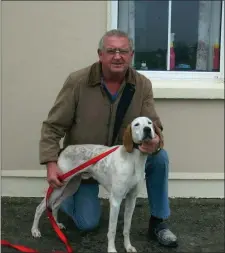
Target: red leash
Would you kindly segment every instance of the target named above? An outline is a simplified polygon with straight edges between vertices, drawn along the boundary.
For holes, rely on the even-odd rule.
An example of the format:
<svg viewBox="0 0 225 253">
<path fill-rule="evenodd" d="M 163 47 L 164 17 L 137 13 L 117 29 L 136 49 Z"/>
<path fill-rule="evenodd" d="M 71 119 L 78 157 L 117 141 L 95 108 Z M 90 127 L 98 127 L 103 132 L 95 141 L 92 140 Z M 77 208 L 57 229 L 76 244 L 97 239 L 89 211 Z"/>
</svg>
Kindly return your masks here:
<svg viewBox="0 0 225 253">
<path fill-rule="evenodd" d="M 67 250 L 68 253 L 72 253 L 73 251 L 66 237 L 58 226 L 52 214 L 52 211 L 47 202 L 51 195 L 54 190 L 55 189 L 50 186 L 48 189 L 46 196 L 46 200 L 47 214 L 53 228 L 60 239 L 66 246 Z M 64 174 L 59 177 L 59 179 L 63 181 L 65 179 L 73 175 L 91 165 L 97 162 L 111 153 L 118 149 L 118 146 L 115 147 L 93 158 Z M 1 245 L 14 248 L 18 250 L 19 251 L 29 253 L 39 253 L 39 252 L 33 249 L 20 245 L 11 244 L 11 243 L 5 240 L 1 240 Z"/>
</svg>

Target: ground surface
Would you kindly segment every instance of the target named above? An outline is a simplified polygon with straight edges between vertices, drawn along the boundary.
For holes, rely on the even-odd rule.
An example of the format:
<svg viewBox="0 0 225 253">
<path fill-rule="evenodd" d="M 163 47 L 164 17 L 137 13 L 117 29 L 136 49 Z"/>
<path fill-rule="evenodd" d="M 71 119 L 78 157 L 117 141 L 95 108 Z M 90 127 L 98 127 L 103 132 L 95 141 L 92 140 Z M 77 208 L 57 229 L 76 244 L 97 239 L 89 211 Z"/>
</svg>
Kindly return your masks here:
<svg viewBox="0 0 225 253">
<path fill-rule="evenodd" d="M 210 199 L 212 200 L 184 199 L 172 199 L 171 204 L 172 214 L 169 223 L 171 228 L 177 235 L 179 239 L 179 247 L 175 249 L 168 249 L 158 245 L 157 242 L 148 241 L 146 235 L 149 213 L 147 201 L 143 199 L 138 199 L 132 223 L 131 240 L 133 244 L 139 252 L 224 252 L 224 200 Z M 58 238 L 53 230 L 45 212 L 40 221 L 40 228 L 42 233 L 42 237 L 38 239 L 32 238 L 30 231 L 31 226 L 35 209 L 41 199 L 35 198 L 10 198 L 2 197 L 1 214 L 1 239 L 5 239 L 13 243 L 21 244 L 39 251 L 50 253 L 55 250 L 60 250 L 66 252 L 64 245 Z M 81 234 L 74 226 L 70 219 L 61 212 L 59 215 L 60 220 L 68 227 L 64 232 L 72 246 L 75 253 L 84 252 L 98 253 L 107 251 L 107 242 L 108 214 L 108 200 L 102 201 L 103 211 L 100 228 L 97 231 L 86 234 Z M 118 229 L 116 240 L 116 244 L 118 252 L 125 252 L 123 248 L 122 225 L 123 227 L 123 205 L 119 216 Z M 10 248 L 2 247 L 2 252 L 19 252 Z"/>
</svg>

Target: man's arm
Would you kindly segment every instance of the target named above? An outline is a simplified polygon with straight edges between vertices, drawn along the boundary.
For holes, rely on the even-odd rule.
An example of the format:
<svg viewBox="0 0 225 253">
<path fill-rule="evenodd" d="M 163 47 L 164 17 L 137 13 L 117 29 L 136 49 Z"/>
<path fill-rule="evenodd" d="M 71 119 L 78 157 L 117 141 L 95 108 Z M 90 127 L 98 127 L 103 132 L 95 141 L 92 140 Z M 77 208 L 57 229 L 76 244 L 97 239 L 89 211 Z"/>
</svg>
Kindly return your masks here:
<svg viewBox="0 0 225 253">
<path fill-rule="evenodd" d="M 164 140 L 162 132 L 163 130 L 163 126 L 159 117 L 156 111 L 155 106 L 153 94 L 152 85 L 150 81 L 146 77 L 144 87 L 144 95 L 141 112 L 141 116 L 145 116 L 150 118 L 153 122 L 156 133 L 159 136 L 160 140 L 160 147 L 163 147 L 164 143 Z"/>
<path fill-rule="evenodd" d="M 73 81 L 69 75 L 57 97 L 53 106 L 49 112 L 47 119 L 43 122 L 41 132 L 41 138 L 39 144 L 39 158 L 40 164 L 46 164 L 50 162 L 56 162 L 58 158 L 58 154 L 60 150 L 60 139 L 64 137 L 65 133 L 72 123 L 75 111 L 76 103 L 75 90 L 75 86 Z"/>
</svg>

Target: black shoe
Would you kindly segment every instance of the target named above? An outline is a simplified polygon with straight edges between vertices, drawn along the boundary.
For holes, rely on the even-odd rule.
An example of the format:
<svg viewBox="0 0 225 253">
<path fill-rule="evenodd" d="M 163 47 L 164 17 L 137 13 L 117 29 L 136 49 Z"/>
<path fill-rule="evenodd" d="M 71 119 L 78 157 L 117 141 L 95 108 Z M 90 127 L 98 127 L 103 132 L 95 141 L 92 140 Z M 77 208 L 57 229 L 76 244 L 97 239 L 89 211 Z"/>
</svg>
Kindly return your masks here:
<svg viewBox="0 0 225 253">
<path fill-rule="evenodd" d="M 151 220 L 149 226 L 148 234 L 151 240 L 152 239 L 158 241 L 160 244 L 166 247 L 177 247 L 178 245 L 177 241 L 177 237 L 171 232 L 166 224 L 162 221 L 158 223 L 152 224 L 151 225 Z"/>
</svg>

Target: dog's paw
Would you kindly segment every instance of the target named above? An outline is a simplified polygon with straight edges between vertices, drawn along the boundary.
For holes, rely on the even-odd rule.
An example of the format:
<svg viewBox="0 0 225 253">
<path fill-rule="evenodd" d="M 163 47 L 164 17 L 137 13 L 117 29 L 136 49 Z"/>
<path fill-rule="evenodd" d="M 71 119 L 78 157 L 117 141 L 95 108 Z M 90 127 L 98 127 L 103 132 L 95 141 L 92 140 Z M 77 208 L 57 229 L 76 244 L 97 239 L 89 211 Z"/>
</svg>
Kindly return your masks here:
<svg viewBox="0 0 225 253">
<path fill-rule="evenodd" d="M 61 229 L 66 229 L 66 228 L 63 223 L 57 223 L 58 227 Z"/>
<path fill-rule="evenodd" d="M 108 251 L 106 252 L 111 253 L 117 253 L 117 252 L 116 248 L 112 247 L 108 247 Z"/>
<path fill-rule="evenodd" d="M 136 248 L 131 245 L 128 245 L 126 248 L 126 252 L 137 252 Z"/>
<path fill-rule="evenodd" d="M 117 250 L 115 249 L 112 249 L 108 250 L 108 253 L 117 253 Z"/>
<path fill-rule="evenodd" d="M 40 229 L 34 228 L 31 229 L 32 236 L 36 238 L 40 238 L 41 236 L 41 234 L 39 230 Z"/>
</svg>

